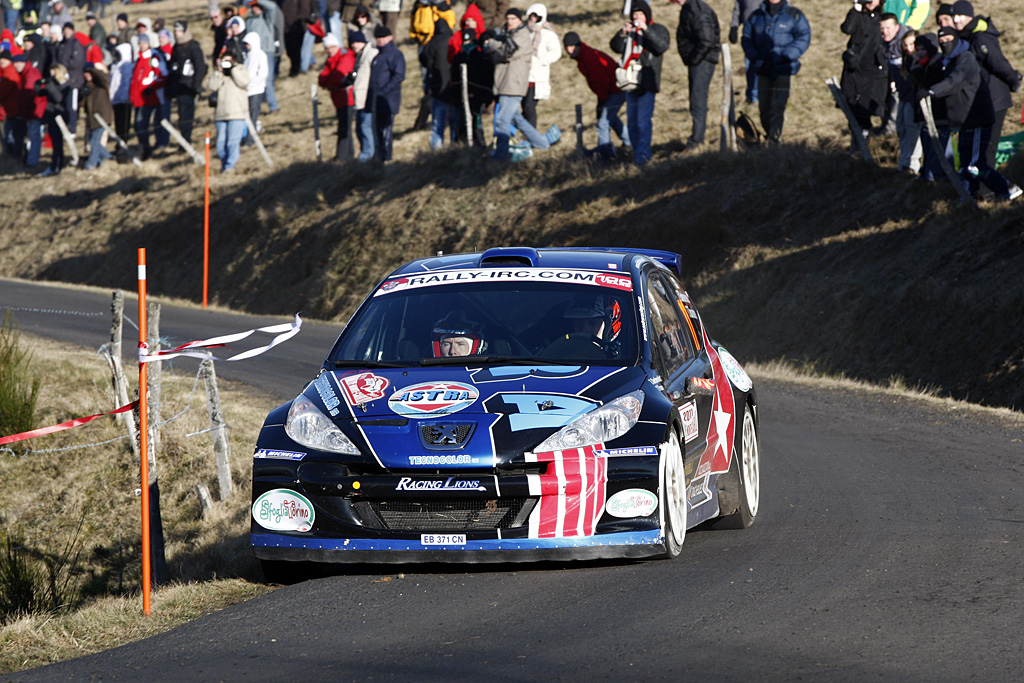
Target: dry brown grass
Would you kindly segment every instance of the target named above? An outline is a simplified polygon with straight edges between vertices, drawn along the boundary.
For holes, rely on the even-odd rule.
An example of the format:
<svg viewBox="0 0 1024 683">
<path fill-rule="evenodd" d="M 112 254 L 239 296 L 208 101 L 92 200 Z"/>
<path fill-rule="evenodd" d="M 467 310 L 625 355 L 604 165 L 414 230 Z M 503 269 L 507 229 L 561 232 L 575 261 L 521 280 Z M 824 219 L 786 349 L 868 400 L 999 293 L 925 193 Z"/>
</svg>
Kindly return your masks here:
<svg viewBox="0 0 1024 683">
<path fill-rule="evenodd" d="M 261 577 L 248 545 L 248 500 L 252 445 L 273 400 L 221 380 L 220 391 L 230 440 L 232 473 L 236 491 L 232 500 L 216 501 L 210 513 L 202 518 L 194 485 L 205 483 L 216 497 L 218 491 L 210 434 L 186 436 L 210 426 L 201 382 L 193 395 L 194 363 L 185 362 L 164 370 L 162 384 L 163 415 L 165 419 L 186 411 L 162 429 L 163 445 L 157 457 L 168 574 L 174 584 L 159 591 L 152 622 L 141 618 L 139 500 L 133 492 L 138 486 L 138 466 L 124 439 L 101 444 L 124 434 L 113 418 L 103 418 L 73 430 L 12 445 L 15 455 L 0 452 L 0 487 L 5 493 L 1 510 L 6 533 L 18 539 L 34 558 L 53 558 L 73 538 L 80 553 L 73 580 L 88 607 L 70 614 L 27 618 L 0 628 L 0 670 L 83 654 L 147 635 L 266 590 L 248 583 Z M 95 352 L 23 335 L 34 351 L 33 371 L 43 383 L 35 423 L 42 426 L 112 409 L 114 399 L 106 366 Z M 93 599 L 107 595 L 132 596 L 123 600 L 110 599 L 91 606 Z M 128 366 L 129 383 L 138 381 Z M 235 581 L 213 580 L 235 577 Z"/>
</svg>

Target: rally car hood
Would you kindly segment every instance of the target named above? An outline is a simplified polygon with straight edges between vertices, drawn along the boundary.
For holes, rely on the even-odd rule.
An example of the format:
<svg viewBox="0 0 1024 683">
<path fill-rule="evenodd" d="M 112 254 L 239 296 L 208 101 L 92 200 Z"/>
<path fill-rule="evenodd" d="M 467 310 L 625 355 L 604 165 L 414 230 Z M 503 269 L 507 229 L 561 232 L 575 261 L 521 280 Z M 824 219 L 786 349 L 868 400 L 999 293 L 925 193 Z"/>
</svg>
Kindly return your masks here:
<svg viewBox="0 0 1024 683">
<path fill-rule="evenodd" d="M 324 409 L 338 425 L 385 468 L 488 468 L 516 461 L 556 430 L 599 405 L 640 387 L 646 376 L 640 367 L 535 366 L 436 367 L 330 371 L 326 369 L 303 393 Z"/>
</svg>

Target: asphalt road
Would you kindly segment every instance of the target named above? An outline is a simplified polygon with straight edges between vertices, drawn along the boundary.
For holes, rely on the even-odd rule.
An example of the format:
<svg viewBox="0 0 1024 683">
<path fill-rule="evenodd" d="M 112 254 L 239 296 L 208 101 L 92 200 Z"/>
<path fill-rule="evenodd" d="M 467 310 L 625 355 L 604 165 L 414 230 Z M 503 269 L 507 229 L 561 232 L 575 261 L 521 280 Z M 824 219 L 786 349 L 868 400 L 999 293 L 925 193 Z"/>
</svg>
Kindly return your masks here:
<svg viewBox="0 0 1024 683">
<path fill-rule="evenodd" d="M 396 568 L 351 567 L 224 610 L 161 635 L 92 656 L 13 675 L 9 680 L 283 680 L 287 679 L 496 681 L 646 679 L 909 681 L 1019 680 L 1024 663 L 1024 514 L 1021 425 L 986 413 L 952 409 L 883 394 L 763 381 L 759 386 L 762 424 L 762 502 L 756 525 L 746 531 L 690 531 L 678 560 L 491 567 L 410 566 L 400 577 Z M 229 329 L 236 321 L 205 313 L 212 328 Z M 304 363 L 315 368 L 324 350 Z M 288 381 L 302 383 L 308 372 Z"/>
</svg>

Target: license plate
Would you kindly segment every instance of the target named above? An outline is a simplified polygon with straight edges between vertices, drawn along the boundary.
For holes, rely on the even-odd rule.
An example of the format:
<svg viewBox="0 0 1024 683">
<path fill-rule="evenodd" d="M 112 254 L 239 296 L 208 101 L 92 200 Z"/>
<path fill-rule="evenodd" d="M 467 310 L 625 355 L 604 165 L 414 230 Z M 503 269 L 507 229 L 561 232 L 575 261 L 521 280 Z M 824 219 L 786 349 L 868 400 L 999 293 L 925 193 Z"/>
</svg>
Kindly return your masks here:
<svg viewBox="0 0 1024 683">
<path fill-rule="evenodd" d="M 421 534 L 421 544 L 427 546 L 452 545 L 466 545 L 466 534 Z"/>
</svg>

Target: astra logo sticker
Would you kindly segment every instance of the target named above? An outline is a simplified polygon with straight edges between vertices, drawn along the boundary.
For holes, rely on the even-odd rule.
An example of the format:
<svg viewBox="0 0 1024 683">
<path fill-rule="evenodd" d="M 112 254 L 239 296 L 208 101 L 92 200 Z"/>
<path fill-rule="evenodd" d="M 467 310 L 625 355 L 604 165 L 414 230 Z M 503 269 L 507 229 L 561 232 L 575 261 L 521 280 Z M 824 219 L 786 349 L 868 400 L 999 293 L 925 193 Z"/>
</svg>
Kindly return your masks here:
<svg viewBox="0 0 1024 683">
<path fill-rule="evenodd" d="M 371 372 L 367 372 L 340 378 L 339 383 L 350 405 L 357 405 L 384 398 L 386 388 L 390 385 L 390 381 L 386 378 L 378 376 Z"/>
<path fill-rule="evenodd" d="M 417 480 L 410 477 L 401 477 L 395 489 L 397 491 L 486 491 L 486 488 L 480 485 L 480 480 L 461 480 L 450 477 L 444 480 Z"/>
<path fill-rule="evenodd" d="M 337 407 L 340 403 L 340 399 L 337 396 L 325 372 L 314 380 L 314 385 L 322 401 L 332 417 L 337 416 L 340 412 Z"/>
<path fill-rule="evenodd" d="M 415 419 L 450 414 L 465 409 L 478 399 L 480 392 L 473 386 L 456 382 L 427 382 L 398 389 L 388 398 L 388 406 L 396 413 Z"/>
<path fill-rule="evenodd" d="M 546 379 L 562 379 L 579 375 L 587 370 L 582 366 L 539 366 L 535 367 L 523 366 L 494 366 L 481 368 L 470 372 L 470 377 L 475 384 L 498 381 L 507 381 L 531 378 Z"/>
<path fill-rule="evenodd" d="M 698 420 L 698 415 L 695 402 L 692 401 L 678 408 L 683 425 L 684 442 L 688 443 L 699 435 Z"/>
<path fill-rule="evenodd" d="M 257 449 L 254 454 L 254 458 L 283 459 L 296 461 L 301 460 L 305 457 L 306 453 L 283 450 L 265 449 Z"/>
</svg>

